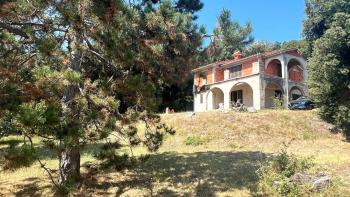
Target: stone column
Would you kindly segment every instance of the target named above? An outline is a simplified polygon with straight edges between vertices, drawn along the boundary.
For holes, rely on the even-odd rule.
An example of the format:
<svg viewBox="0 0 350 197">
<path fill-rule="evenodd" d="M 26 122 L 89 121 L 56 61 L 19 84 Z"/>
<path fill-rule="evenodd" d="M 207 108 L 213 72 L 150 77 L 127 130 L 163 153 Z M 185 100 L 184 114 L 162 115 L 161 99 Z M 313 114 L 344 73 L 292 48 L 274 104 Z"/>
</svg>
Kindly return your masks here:
<svg viewBox="0 0 350 197">
<path fill-rule="evenodd" d="M 262 59 L 260 55 L 258 60 L 259 66 L 259 83 L 260 99 L 260 109 L 265 108 L 265 80 L 264 76 L 265 77 L 264 73 L 265 69 L 265 63 Z"/>
<path fill-rule="evenodd" d="M 230 110 L 231 108 L 230 95 L 230 91 L 225 91 L 224 94 L 224 109 L 226 110 Z"/>
<path fill-rule="evenodd" d="M 283 55 L 283 59 L 281 63 L 282 65 L 282 75 L 284 76 L 282 76 L 284 80 L 284 88 L 283 86 L 285 98 L 284 104 L 285 102 L 285 107 L 288 108 L 289 100 L 289 81 L 288 77 L 289 79 L 288 72 L 288 62 L 287 58 Z"/>
</svg>

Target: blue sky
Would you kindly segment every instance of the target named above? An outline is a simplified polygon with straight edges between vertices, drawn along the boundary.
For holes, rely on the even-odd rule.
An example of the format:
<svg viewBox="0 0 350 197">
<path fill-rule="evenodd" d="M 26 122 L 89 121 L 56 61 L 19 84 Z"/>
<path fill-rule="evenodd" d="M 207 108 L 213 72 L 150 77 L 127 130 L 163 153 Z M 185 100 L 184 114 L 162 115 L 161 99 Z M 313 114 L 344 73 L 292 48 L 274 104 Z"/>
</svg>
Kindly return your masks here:
<svg viewBox="0 0 350 197">
<path fill-rule="evenodd" d="M 242 25 L 247 22 L 251 22 L 253 27 L 253 36 L 255 40 L 276 41 L 283 42 L 281 41 L 296 40 L 301 39 L 302 23 L 305 17 L 304 10 L 304 0 L 202 0 L 204 7 L 198 14 L 197 24 L 206 26 L 207 33 L 211 33 L 217 23 L 217 17 L 221 12 L 225 8 L 231 11 L 231 18 L 236 21 L 237 21 Z"/>
</svg>

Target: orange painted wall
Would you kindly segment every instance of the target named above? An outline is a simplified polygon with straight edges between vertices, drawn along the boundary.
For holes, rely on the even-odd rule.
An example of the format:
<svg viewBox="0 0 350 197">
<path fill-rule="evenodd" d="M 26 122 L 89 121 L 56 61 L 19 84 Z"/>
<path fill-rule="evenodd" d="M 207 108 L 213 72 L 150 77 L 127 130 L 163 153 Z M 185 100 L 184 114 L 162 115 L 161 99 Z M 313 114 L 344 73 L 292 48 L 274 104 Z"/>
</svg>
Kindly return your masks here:
<svg viewBox="0 0 350 197">
<path fill-rule="evenodd" d="M 194 80 L 194 84 L 195 86 L 199 86 L 200 84 L 200 77 L 199 73 L 195 73 Z"/>
<path fill-rule="evenodd" d="M 212 74 L 212 70 L 210 67 L 208 70 L 207 68 L 206 74 L 207 84 L 209 84 L 213 83 Z"/>
<path fill-rule="evenodd" d="M 280 76 L 278 75 L 282 73 L 279 73 L 281 68 L 279 67 L 281 66 L 277 65 L 281 63 L 277 60 L 274 60 L 270 62 L 265 70 L 265 74 L 267 75 Z"/>
<path fill-rule="evenodd" d="M 224 69 L 220 68 L 216 68 L 215 73 L 215 82 L 223 81 L 224 79 Z"/>
<path fill-rule="evenodd" d="M 303 76 L 301 71 L 299 69 L 291 68 L 289 71 L 289 79 L 293 81 L 301 81 L 303 80 Z"/>
<path fill-rule="evenodd" d="M 253 68 L 252 64 L 253 64 L 252 60 L 251 62 L 247 62 L 242 65 L 242 74 L 243 78 L 244 76 L 248 76 L 252 74 Z"/>
</svg>

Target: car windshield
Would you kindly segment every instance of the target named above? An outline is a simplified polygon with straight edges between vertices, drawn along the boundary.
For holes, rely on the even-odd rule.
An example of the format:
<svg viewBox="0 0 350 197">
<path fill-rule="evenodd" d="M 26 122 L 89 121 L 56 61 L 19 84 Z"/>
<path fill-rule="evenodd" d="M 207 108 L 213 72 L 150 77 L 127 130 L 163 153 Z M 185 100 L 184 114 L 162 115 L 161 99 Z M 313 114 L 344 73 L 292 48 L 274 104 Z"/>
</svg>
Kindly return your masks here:
<svg viewBox="0 0 350 197">
<path fill-rule="evenodd" d="M 295 100 L 299 100 L 297 101 L 302 100 L 309 99 L 307 97 L 303 96 L 302 96 L 297 99 Z"/>
</svg>

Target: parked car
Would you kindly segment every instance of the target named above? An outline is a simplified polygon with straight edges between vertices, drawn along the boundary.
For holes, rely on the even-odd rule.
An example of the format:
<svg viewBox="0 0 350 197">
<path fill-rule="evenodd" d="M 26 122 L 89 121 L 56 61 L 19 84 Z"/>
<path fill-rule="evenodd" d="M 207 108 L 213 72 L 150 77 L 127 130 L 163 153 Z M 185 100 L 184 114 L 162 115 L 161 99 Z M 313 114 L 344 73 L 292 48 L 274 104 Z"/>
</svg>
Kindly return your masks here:
<svg viewBox="0 0 350 197">
<path fill-rule="evenodd" d="M 299 97 L 298 99 L 294 100 L 289 103 L 288 108 L 292 110 L 298 110 L 296 109 L 303 110 L 311 110 L 315 108 L 315 104 L 310 98 L 304 97 Z"/>
</svg>

